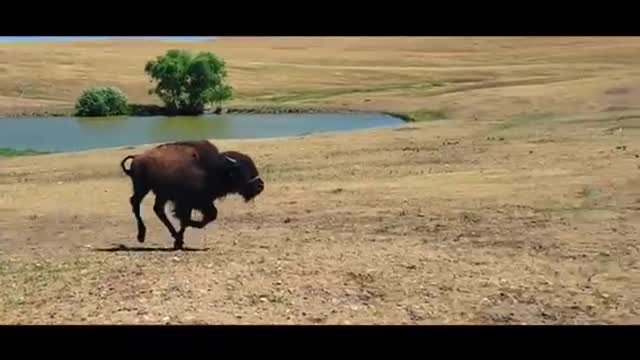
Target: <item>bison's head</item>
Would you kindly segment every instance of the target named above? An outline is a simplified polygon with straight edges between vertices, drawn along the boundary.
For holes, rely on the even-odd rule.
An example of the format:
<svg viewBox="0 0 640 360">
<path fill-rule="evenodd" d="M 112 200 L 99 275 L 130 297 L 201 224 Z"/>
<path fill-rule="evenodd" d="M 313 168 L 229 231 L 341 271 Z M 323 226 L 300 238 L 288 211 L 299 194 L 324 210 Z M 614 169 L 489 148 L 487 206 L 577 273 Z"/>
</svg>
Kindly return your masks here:
<svg viewBox="0 0 640 360">
<path fill-rule="evenodd" d="M 227 175 L 229 178 L 232 189 L 231 190 L 232 192 L 240 194 L 244 199 L 247 202 L 253 199 L 261 193 L 264 189 L 264 182 L 260 177 L 257 169 L 253 161 L 249 156 L 235 151 L 229 151 L 222 154 L 227 162 Z"/>
</svg>

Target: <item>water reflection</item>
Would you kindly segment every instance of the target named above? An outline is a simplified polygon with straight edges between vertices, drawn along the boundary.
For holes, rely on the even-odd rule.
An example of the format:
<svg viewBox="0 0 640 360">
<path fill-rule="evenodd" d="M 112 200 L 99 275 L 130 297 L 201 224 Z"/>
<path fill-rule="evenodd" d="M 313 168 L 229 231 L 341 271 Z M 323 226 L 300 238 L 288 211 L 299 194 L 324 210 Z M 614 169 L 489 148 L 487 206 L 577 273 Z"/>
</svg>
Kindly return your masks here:
<svg viewBox="0 0 640 360">
<path fill-rule="evenodd" d="M 90 132 L 91 131 L 102 132 L 106 130 L 118 130 L 126 128 L 128 126 L 127 122 L 133 119 L 126 116 L 120 116 L 116 117 L 106 117 L 84 118 L 75 118 L 78 124 L 81 128 Z"/>
<path fill-rule="evenodd" d="M 185 140 L 207 138 L 223 138 L 227 137 L 228 121 L 222 117 L 186 116 L 178 116 L 176 117 L 158 118 L 151 122 L 150 127 L 150 138 L 152 142 L 161 142 L 177 140 Z"/>
</svg>

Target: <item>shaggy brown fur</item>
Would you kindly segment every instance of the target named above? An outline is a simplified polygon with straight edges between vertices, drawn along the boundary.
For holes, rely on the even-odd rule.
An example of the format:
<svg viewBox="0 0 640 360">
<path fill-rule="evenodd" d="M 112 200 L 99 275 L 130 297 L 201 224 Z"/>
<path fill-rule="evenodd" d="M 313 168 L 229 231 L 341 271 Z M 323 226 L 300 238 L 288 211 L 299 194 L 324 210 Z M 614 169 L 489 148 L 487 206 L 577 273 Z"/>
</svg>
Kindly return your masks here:
<svg viewBox="0 0 640 360">
<path fill-rule="evenodd" d="M 233 193 L 239 194 L 247 201 L 253 199 L 264 190 L 264 182 L 260 179 L 256 166 L 250 157 L 242 153 L 231 151 L 220 153 L 216 146 L 207 141 L 188 141 L 162 144 L 138 155 L 129 155 L 121 161 L 122 170 L 132 179 L 133 193 L 130 199 L 132 209 L 137 221 L 138 231 L 137 240 L 144 243 L 146 228 L 140 216 L 140 204 L 149 191 L 153 191 L 155 195 L 154 211 L 175 239 L 174 248 L 180 250 L 183 246 L 183 240 L 186 227 L 202 228 L 217 218 L 217 210 L 212 202 L 217 199 Z M 165 214 L 164 207 L 167 202 L 174 202 L 174 214 L 180 221 L 180 228 L 177 232 Z M 191 213 L 195 209 L 203 213 L 203 219 L 199 221 L 192 220 Z M 133 159 L 128 170 L 124 165 L 129 159 Z"/>
<path fill-rule="evenodd" d="M 195 150 L 198 156 L 215 155 L 219 154 L 219 149 L 215 145 L 210 142 L 206 140 L 201 140 L 197 141 L 185 141 L 175 142 L 163 144 L 158 145 L 155 149 L 158 149 L 170 147 L 183 147 L 190 148 Z"/>
</svg>

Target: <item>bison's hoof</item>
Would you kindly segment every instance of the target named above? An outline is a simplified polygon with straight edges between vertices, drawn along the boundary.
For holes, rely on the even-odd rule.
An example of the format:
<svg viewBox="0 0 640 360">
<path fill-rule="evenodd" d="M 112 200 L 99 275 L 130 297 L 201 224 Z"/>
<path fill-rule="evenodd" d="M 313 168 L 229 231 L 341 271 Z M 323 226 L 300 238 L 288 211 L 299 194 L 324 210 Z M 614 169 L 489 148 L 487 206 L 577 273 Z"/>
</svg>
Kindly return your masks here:
<svg viewBox="0 0 640 360">
<path fill-rule="evenodd" d="M 174 244 L 174 250 L 182 250 L 184 245 L 184 242 L 182 241 L 175 241 Z"/>
<path fill-rule="evenodd" d="M 139 233 L 137 237 L 138 242 L 143 243 L 145 240 L 145 233 Z"/>
</svg>

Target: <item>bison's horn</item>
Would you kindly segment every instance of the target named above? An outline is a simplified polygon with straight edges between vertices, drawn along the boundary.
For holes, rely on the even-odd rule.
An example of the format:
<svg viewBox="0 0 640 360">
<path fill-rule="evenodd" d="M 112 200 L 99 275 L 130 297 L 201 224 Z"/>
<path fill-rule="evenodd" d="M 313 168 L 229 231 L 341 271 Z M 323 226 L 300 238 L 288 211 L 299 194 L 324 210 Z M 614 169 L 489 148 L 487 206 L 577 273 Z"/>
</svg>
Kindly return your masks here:
<svg viewBox="0 0 640 360">
<path fill-rule="evenodd" d="M 238 163 L 236 162 L 238 161 L 230 157 L 226 156 L 224 157 L 230 162 L 234 164 Z"/>
</svg>

